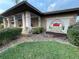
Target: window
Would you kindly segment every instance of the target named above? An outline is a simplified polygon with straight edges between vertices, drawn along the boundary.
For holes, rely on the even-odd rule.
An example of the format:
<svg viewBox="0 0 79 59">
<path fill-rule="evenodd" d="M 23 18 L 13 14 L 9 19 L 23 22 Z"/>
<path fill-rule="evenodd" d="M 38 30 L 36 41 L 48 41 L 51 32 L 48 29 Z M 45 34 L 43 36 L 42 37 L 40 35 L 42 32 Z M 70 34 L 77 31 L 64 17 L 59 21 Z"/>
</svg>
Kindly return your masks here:
<svg viewBox="0 0 79 59">
<path fill-rule="evenodd" d="M 79 22 L 79 16 L 77 16 L 76 21 L 77 22 Z"/>
</svg>

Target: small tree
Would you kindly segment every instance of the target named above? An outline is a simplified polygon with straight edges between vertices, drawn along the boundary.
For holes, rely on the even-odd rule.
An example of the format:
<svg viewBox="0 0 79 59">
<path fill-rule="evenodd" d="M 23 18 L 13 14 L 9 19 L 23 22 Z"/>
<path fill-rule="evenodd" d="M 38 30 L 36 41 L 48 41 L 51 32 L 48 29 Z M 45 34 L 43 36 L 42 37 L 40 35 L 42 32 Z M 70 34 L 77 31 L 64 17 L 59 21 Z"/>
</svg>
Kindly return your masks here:
<svg viewBox="0 0 79 59">
<path fill-rule="evenodd" d="M 16 4 L 20 2 L 21 0 L 14 0 L 15 4 L 16 2 Z M 22 0 L 22 1 L 26 1 L 27 0 Z M 13 1 L 13 0 L 12 0 L 12 1 Z"/>
<path fill-rule="evenodd" d="M 16 4 L 21 0 L 14 0 Z"/>
<path fill-rule="evenodd" d="M 68 37 L 68 39 L 70 43 L 76 45 L 74 46 L 79 46 L 79 23 L 78 23 L 74 25 L 69 27 L 67 35 Z"/>
</svg>

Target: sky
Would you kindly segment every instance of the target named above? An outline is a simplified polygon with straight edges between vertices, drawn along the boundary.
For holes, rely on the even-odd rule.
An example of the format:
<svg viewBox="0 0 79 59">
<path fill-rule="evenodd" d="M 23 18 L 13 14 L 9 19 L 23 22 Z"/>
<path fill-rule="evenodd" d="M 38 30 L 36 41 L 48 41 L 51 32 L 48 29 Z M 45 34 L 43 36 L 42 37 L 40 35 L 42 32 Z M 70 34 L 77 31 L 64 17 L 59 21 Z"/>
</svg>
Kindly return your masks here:
<svg viewBox="0 0 79 59">
<path fill-rule="evenodd" d="M 46 12 L 53 11 L 66 9 L 79 7 L 79 0 L 28 0 L 29 3 L 38 9 L 43 12 Z M 6 10 L 10 8 L 15 5 L 14 1 L 12 0 L 0 0 L 0 13 L 2 13 Z"/>
</svg>

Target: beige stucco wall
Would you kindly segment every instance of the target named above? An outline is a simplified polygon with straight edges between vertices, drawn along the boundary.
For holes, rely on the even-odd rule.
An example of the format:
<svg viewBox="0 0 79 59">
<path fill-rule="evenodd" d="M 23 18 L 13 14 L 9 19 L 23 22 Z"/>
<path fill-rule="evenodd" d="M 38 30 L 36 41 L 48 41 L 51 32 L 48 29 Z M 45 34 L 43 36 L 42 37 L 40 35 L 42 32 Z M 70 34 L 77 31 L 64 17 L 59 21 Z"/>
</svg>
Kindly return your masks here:
<svg viewBox="0 0 79 59">
<path fill-rule="evenodd" d="M 60 15 L 62 14 L 58 15 L 54 15 L 43 17 L 42 18 L 42 25 L 44 28 L 44 30 L 45 28 L 47 32 L 47 20 L 50 19 L 64 19 L 62 20 L 67 19 L 68 21 L 69 22 L 66 21 L 68 25 L 67 27 L 76 23 L 76 14 L 71 13 L 69 14 L 64 14 Z M 67 30 L 65 30 L 65 33 L 67 33 Z"/>
</svg>

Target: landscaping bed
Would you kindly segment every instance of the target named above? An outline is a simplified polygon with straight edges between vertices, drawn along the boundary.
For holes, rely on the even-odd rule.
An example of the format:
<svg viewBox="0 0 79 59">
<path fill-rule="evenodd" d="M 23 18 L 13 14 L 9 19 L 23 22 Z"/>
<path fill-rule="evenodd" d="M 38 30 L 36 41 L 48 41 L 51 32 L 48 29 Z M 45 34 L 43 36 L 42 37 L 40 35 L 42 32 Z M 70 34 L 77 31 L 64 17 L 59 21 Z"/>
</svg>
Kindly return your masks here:
<svg viewBox="0 0 79 59">
<path fill-rule="evenodd" d="M 12 48 L 10 48 L 4 52 L 0 54 L 0 59 L 79 59 L 79 49 L 76 47 L 69 45 L 63 44 L 53 41 L 46 41 L 42 42 L 29 42 L 21 44 Z"/>
<path fill-rule="evenodd" d="M 13 40 L 17 38 L 16 37 L 21 35 L 21 33 L 22 29 L 20 28 L 8 28 L 0 30 L 0 46 L 6 43 L 8 43 L 8 42 Z"/>
</svg>

